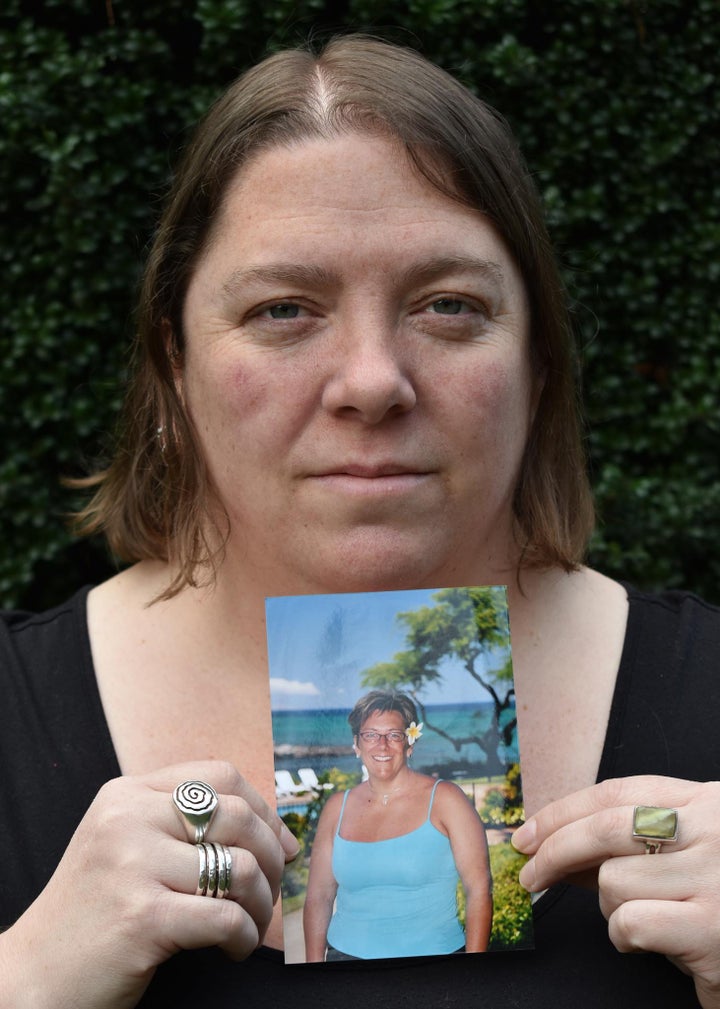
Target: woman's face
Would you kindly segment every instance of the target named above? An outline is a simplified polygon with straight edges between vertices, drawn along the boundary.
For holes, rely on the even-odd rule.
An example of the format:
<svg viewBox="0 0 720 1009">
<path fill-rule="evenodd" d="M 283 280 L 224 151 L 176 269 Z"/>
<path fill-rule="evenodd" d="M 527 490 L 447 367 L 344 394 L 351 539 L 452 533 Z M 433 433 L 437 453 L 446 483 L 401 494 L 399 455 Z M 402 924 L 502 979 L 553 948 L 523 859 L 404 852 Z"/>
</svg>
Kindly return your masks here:
<svg viewBox="0 0 720 1009">
<path fill-rule="evenodd" d="M 405 733 L 406 724 L 400 711 L 375 711 L 362 723 L 359 734 L 354 740 L 356 752 L 367 769 L 370 777 L 382 780 L 393 778 L 407 763 L 408 743 Z M 363 737 L 363 733 L 376 733 L 380 737 L 377 741 L 367 740 Z M 388 739 L 388 733 L 399 734 L 403 737 L 398 740 Z"/>
<path fill-rule="evenodd" d="M 484 216 L 442 195 L 412 169 L 403 149 L 390 140 L 354 134 L 263 151 L 245 165 L 229 188 L 209 242 L 190 284 L 184 310 L 185 357 L 179 381 L 215 486 L 232 524 L 228 553 L 260 587 L 288 592 L 357 590 L 465 584 L 488 581 L 516 560 L 512 531 L 512 500 L 535 400 L 528 350 L 528 313 L 523 282 L 501 239 Z"/>
</svg>

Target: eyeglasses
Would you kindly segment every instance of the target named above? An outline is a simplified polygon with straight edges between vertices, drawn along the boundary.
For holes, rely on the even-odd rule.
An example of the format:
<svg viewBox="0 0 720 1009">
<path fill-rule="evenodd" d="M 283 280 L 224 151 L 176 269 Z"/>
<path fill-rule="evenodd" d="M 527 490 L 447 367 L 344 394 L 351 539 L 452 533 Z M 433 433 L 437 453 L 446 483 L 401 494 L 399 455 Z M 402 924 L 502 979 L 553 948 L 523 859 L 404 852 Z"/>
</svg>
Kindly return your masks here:
<svg viewBox="0 0 720 1009">
<path fill-rule="evenodd" d="M 378 743 L 381 739 L 385 739 L 388 743 L 397 744 L 406 741 L 406 734 L 398 730 L 393 730 L 386 733 L 380 733 L 376 731 L 369 730 L 367 731 L 361 731 L 359 734 L 363 741 L 367 743 L 374 744 Z"/>
</svg>

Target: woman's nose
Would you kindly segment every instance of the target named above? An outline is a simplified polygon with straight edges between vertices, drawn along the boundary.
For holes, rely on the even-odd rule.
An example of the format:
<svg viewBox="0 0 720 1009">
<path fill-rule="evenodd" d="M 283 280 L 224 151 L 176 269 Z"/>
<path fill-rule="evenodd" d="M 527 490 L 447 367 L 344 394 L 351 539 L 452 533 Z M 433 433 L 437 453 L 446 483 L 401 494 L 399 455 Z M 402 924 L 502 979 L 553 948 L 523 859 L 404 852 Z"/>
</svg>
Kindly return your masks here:
<svg viewBox="0 0 720 1009">
<path fill-rule="evenodd" d="M 378 424 L 387 417 L 406 413 L 414 408 L 417 400 L 415 388 L 407 369 L 401 361 L 394 332 L 369 325 L 363 329 L 359 328 L 340 343 L 323 394 L 323 407 L 334 414 L 356 418 L 367 424 Z"/>
</svg>

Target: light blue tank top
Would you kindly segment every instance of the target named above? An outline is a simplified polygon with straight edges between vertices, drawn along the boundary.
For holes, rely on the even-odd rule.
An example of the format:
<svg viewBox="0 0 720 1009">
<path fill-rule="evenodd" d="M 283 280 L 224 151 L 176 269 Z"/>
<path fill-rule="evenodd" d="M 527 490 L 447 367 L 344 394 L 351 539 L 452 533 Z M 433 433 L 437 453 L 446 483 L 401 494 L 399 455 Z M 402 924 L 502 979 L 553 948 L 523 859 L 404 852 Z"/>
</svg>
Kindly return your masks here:
<svg viewBox="0 0 720 1009">
<path fill-rule="evenodd" d="M 342 839 L 340 829 L 349 791 L 345 793 L 333 845 L 332 868 L 338 887 L 335 911 L 328 930 L 328 943 L 339 951 L 361 958 L 383 958 L 453 953 L 464 945 L 465 937 L 457 918 L 456 893 L 458 878 L 449 839 L 433 826 L 430 817 L 438 780 L 433 787 L 426 820 L 419 828 L 405 835 L 375 842 L 358 842 Z"/>
</svg>

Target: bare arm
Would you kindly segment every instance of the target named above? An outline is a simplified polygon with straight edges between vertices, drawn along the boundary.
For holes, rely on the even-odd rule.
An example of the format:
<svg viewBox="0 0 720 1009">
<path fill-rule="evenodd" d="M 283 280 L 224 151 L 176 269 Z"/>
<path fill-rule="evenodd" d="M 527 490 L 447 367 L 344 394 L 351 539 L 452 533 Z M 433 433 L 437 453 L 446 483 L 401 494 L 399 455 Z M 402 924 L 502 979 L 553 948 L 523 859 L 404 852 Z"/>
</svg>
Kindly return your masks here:
<svg viewBox="0 0 720 1009">
<path fill-rule="evenodd" d="M 466 896 L 466 951 L 471 952 L 483 952 L 487 950 L 491 931 L 493 910 L 492 889 L 487 840 L 484 827 L 471 802 L 459 787 L 449 782 L 443 782 L 438 787 L 436 803 L 440 824 L 448 834 L 455 862 Z"/>
<path fill-rule="evenodd" d="M 337 884 L 332 873 L 332 852 L 333 842 L 343 798 L 343 794 L 339 793 L 332 796 L 327 802 L 321 814 L 312 851 L 308 884 L 303 920 L 307 962 L 324 961 L 327 943 L 327 934 L 337 890 Z"/>
</svg>

